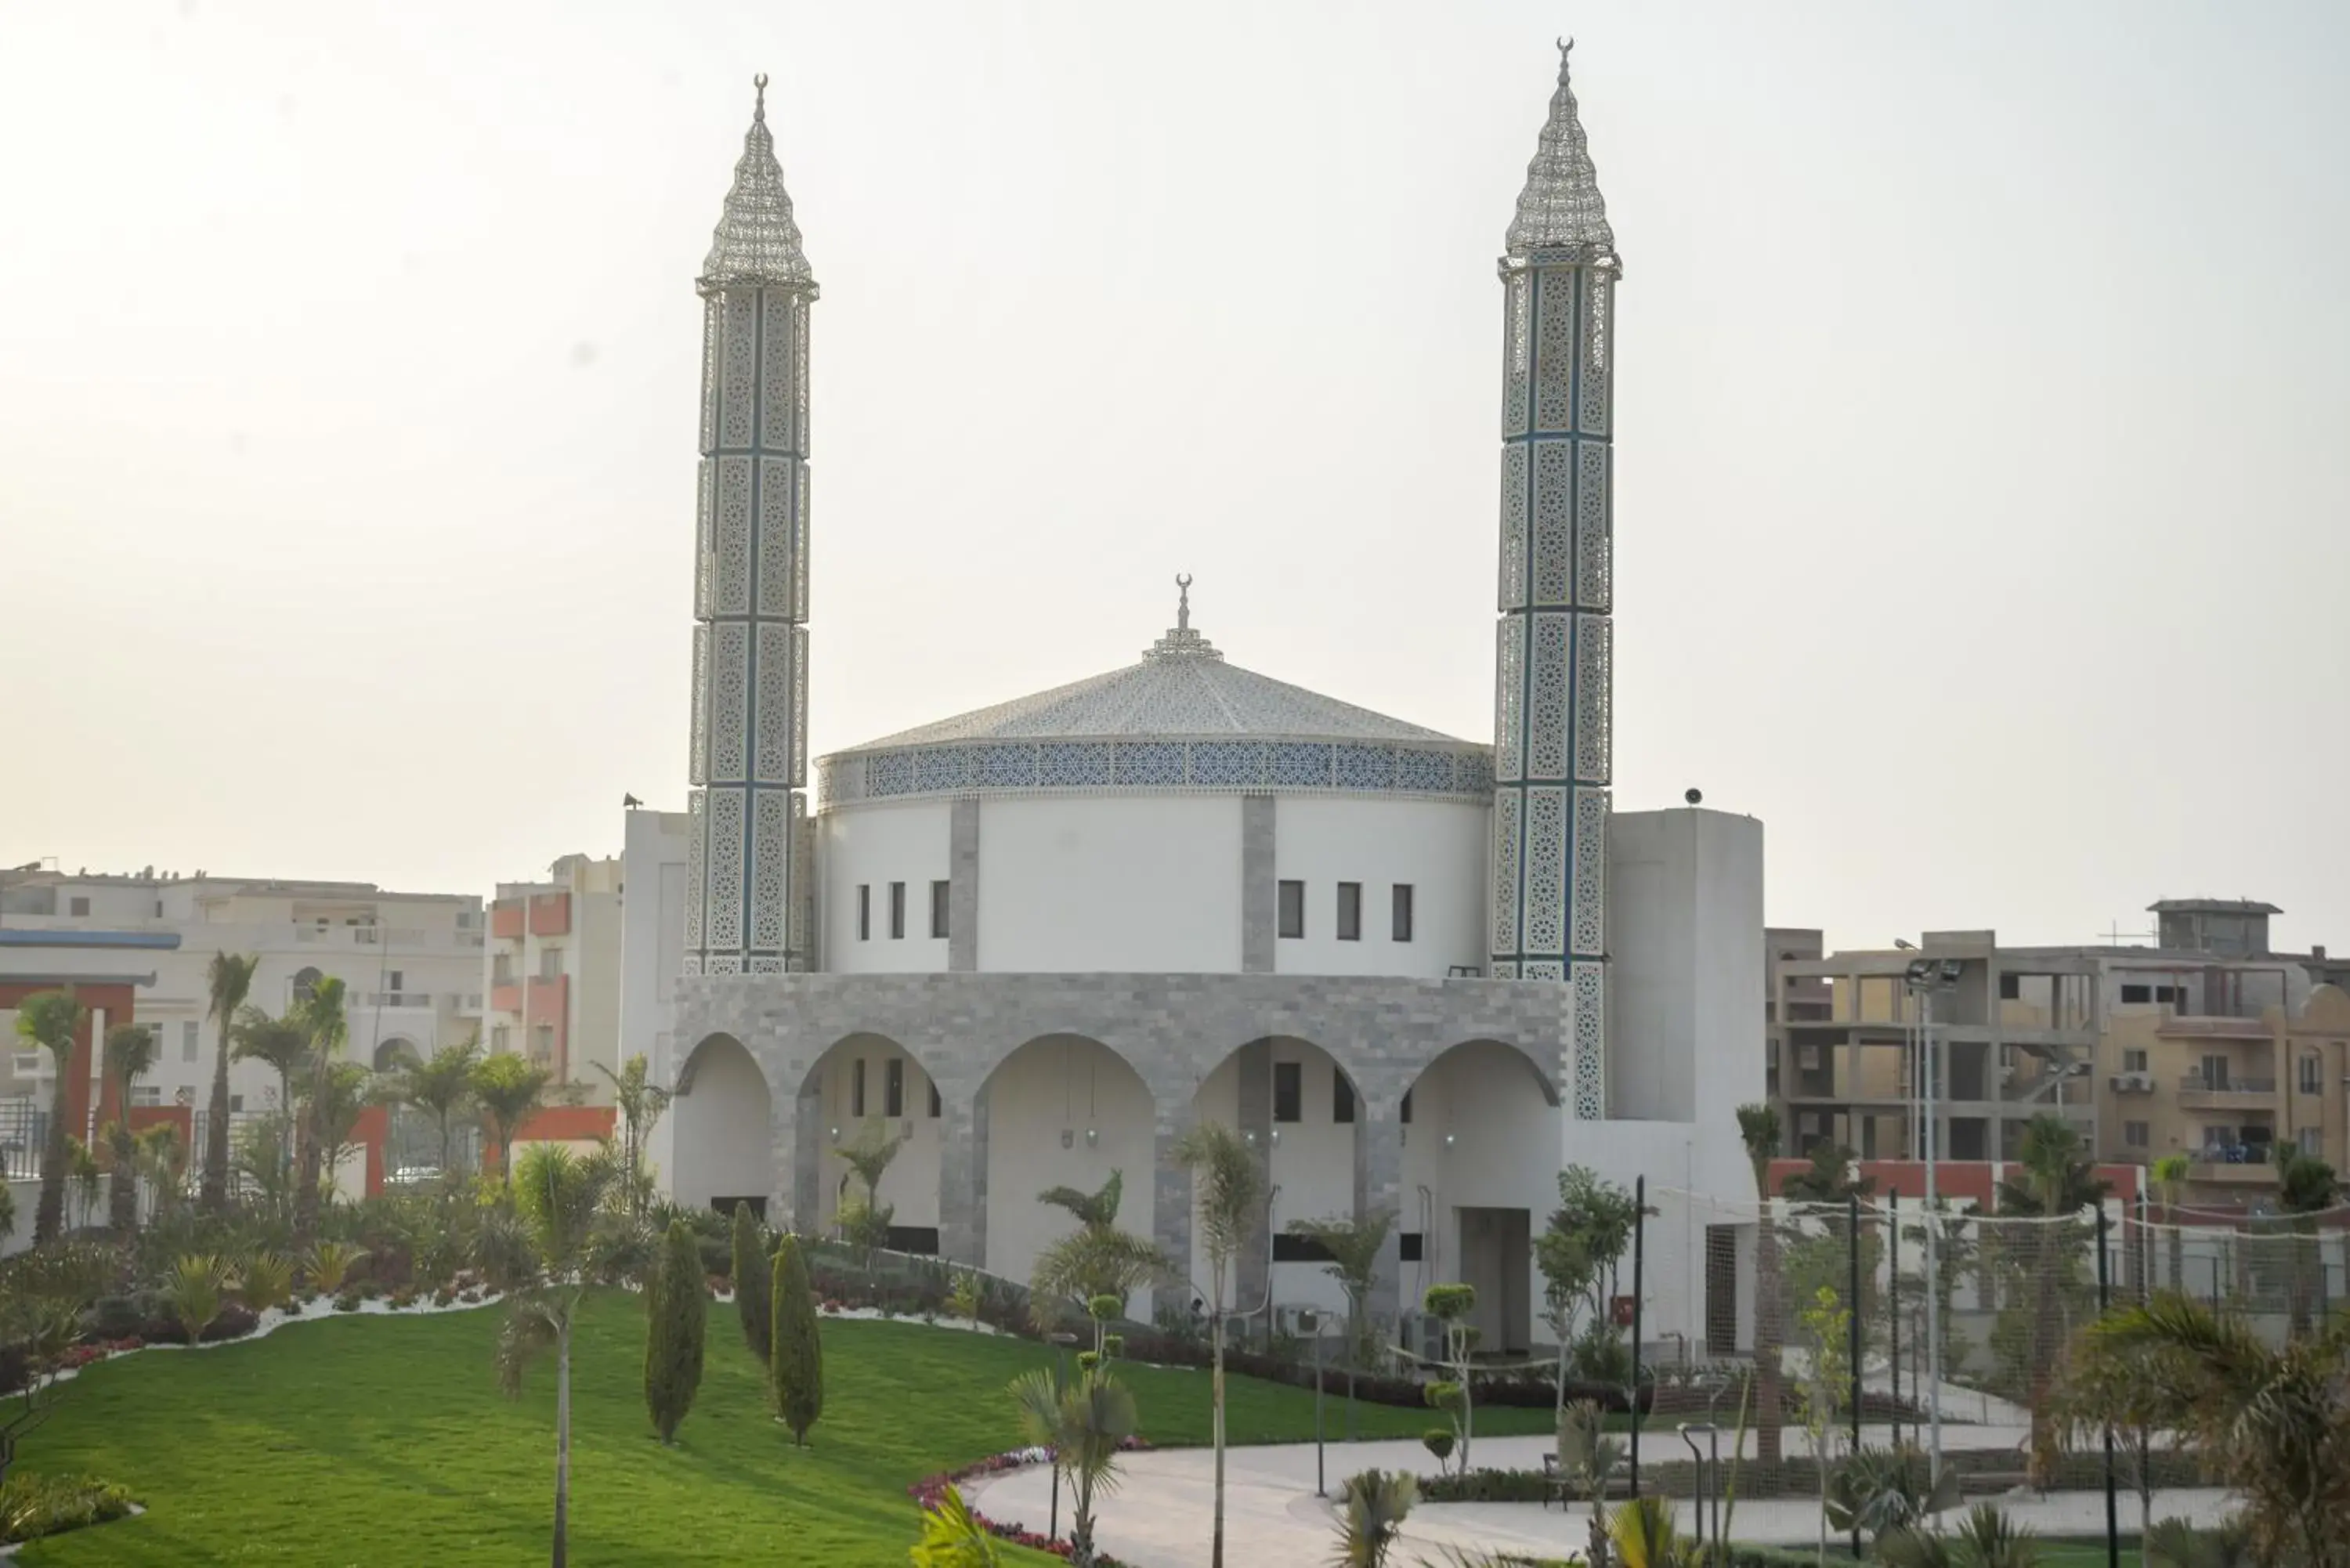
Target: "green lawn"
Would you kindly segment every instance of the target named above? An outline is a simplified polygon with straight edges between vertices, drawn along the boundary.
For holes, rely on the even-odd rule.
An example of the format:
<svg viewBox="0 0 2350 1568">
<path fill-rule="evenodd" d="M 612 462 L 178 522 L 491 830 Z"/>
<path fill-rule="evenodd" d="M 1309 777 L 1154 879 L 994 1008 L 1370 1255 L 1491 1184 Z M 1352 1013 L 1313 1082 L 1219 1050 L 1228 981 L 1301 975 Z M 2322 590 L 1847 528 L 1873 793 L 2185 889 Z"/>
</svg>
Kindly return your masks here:
<svg viewBox="0 0 2350 1568">
<path fill-rule="evenodd" d="M 88 1470 L 127 1484 L 147 1515 L 34 1543 L 19 1559 L 30 1568 L 69 1564 L 443 1568 L 528 1563 L 545 1552 L 551 1504 L 554 1397 L 551 1363 L 514 1404 L 497 1394 L 489 1366 L 499 1313 L 491 1309 L 430 1316 L 337 1316 L 197 1355 L 162 1350 L 113 1360 L 84 1372 L 52 1420 L 23 1446 L 26 1470 Z M 705 1382 L 672 1449 L 651 1439 L 641 1397 L 642 1316 L 638 1298 L 610 1294 L 590 1303 L 575 1350 L 571 1551 L 579 1566 L 811 1563 L 839 1568 L 901 1568 L 916 1526 L 909 1482 L 1020 1444 L 1004 1385 L 1051 1353 L 1028 1343 L 900 1324 L 826 1321 L 827 1414 L 799 1452 L 764 1410 L 759 1373 L 728 1306 L 713 1303 Z M 1204 1444 L 1210 1417 L 1207 1373 L 1128 1367 L 1148 1439 L 1161 1445 Z M 1310 1439 L 1314 1416 L 1310 1391 L 1236 1377 L 1229 1383 L 1230 1429 L 1236 1443 Z M 1439 1419 L 1431 1411 L 1358 1406 L 1361 1436 L 1413 1436 Z M 1547 1431 L 1548 1410 L 1481 1410 L 1481 1432 Z M 1331 1402 L 1329 1430 L 1340 1430 L 1341 1404 Z"/>
</svg>

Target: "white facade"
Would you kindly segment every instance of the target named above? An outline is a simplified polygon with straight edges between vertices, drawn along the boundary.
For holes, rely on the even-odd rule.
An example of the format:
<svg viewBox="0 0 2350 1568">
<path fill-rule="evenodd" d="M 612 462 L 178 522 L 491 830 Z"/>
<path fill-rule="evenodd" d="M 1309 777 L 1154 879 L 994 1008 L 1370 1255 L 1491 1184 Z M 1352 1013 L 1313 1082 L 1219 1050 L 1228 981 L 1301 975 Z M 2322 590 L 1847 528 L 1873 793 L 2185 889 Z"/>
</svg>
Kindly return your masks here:
<svg viewBox="0 0 2350 1568">
<path fill-rule="evenodd" d="M 160 1048 L 157 1064 L 139 1088 L 140 1103 L 207 1105 L 219 1039 L 217 1024 L 209 1018 L 208 967 L 215 953 L 238 952 L 259 957 L 246 1004 L 283 1013 L 307 982 L 330 975 L 345 981 L 350 1059 L 379 1069 L 463 1038 L 478 1027 L 483 1011 L 484 907 L 476 896 L 392 893 L 368 884 L 211 877 L 50 875 L 10 877 L 0 918 L 8 929 L 170 933 L 180 939 L 176 949 L 106 954 L 77 950 L 74 965 L 86 972 L 153 973 L 153 983 L 137 992 L 137 1021 L 155 1028 Z M 244 1114 L 276 1105 L 274 1074 L 258 1063 L 232 1064 L 233 1110 Z M 40 950 L 0 949 L 0 974 L 42 964 Z M 46 1091 L 47 1068 L 14 1075 L 0 1095 Z"/>
</svg>

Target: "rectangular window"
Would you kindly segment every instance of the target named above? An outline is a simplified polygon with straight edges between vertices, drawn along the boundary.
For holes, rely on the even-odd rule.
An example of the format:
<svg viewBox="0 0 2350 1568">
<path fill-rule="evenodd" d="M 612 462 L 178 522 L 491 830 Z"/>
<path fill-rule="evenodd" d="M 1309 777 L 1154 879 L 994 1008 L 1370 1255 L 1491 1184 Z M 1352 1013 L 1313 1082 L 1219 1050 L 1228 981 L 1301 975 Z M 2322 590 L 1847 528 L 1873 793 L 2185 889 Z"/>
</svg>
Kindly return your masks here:
<svg viewBox="0 0 2350 1568">
<path fill-rule="evenodd" d="M 951 883 L 945 880 L 933 880 L 931 884 L 931 935 L 932 939 L 942 940 L 950 937 L 950 912 Z"/>
<path fill-rule="evenodd" d="M 1334 1064 L 1332 1072 L 1333 1089 L 1332 1105 L 1332 1120 L 1334 1124 L 1352 1124 L 1356 1119 L 1356 1099 L 1353 1086 L 1343 1070 Z"/>
<path fill-rule="evenodd" d="M 2171 1004 L 2179 1004 L 2183 1000 L 2183 988 L 2165 985 L 2154 987 L 2154 999 L 2158 1003 Z"/>
<path fill-rule="evenodd" d="M 499 1024 L 494 1026 L 491 1033 L 491 1047 L 493 1054 L 507 1054 L 511 1049 L 510 1029 L 508 1025 Z"/>
<path fill-rule="evenodd" d="M 866 1113 L 866 1062 L 862 1057 L 852 1061 L 851 1091 L 851 1116 L 862 1118 Z"/>
<path fill-rule="evenodd" d="M 1278 937 L 1284 939 L 1302 939 L 1305 935 L 1305 910 L 1304 882 L 1296 880 L 1283 880 L 1278 883 Z"/>
<path fill-rule="evenodd" d="M 550 1064 L 554 1056 L 554 1027 L 550 1024 L 538 1024 L 534 1030 L 533 1059 L 541 1064 Z"/>
<path fill-rule="evenodd" d="M 2020 1000 L 2020 976 L 2011 972 L 2002 972 L 2000 981 L 2000 995 L 2002 1000 Z"/>
<path fill-rule="evenodd" d="M 386 989 L 392 992 L 405 992 L 404 971 L 388 971 L 386 976 Z"/>
<path fill-rule="evenodd" d="M 2303 1055 L 2299 1060 L 2298 1079 L 2299 1093 L 2314 1095 L 2321 1091 L 2321 1058 L 2314 1054 Z"/>
<path fill-rule="evenodd" d="M 1402 1097 L 1399 1108 L 1399 1122 L 1404 1125 L 1410 1125 L 1413 1119 L 1413 1098 L 1411 1091 L 1407 1091 Z"/>
<path fill-rule="evenodd" d="M 161 1105 L 161 1090 L 159 1085 L 135 1085 L 131 1091 L 131 1104 L 134 1108 L 156 1107 Z"/>
<path fill-rule="evenodd" d="M 2150 1147 L 2150 1124 L 2144 1121 L 2126 1121 L 2124 1125 L 2125 1144 L 2129 1147 L 2141 1148 Z"/>
<path fill-rule="evenodd" d="M 1285 1231 L 1276 1231 L 1272 1238 L 1272 1262 L 1277 1263 L 1291 1262 L 1328 1264 L 1334 1261 L 1326 1248 L 1319 1240 Z"/>
<path fill-rule="evenodd" d="M 492 984 L 495 986 L 504 986 L 513 982 L 512 959 L 510 953 L 501 952 L 494 955 Z"/>
<path fill-rule="evenodd" d="M 88 897 L 75 896 L 69 898 L 69 916 L 74 917 L 88 917 L 90 912 L 90 900 Z"/>
<path fill-rule="evenodd" d="M 859 885 L 857 889 L 857 939 L 861 941 L 870 940 L 871 919 L 870 885 Z"/>
<path fill-rule="evenodd" d="M 1403 1232 L 1399 1235 L 1399 1261 L 1405 1262 L 1417 1262 L 1422 1261 L 1423 1250 L 1423 1237 L 1421 1232 Z"/>
<path fill-rule="evenodd" d="M 1397 942 L 1410 942 L 1413 939 L 1413 886 L 1409 884 L 1395 884 L 1391 890 L 1391 939 Z"/>
<path fill-rule="evenodd" d="M 231 1095 L 231 1111 L 233 1115 L 242 1113 L 244 1108 L 244 1097 L 240 1095 Z"/>
<path fill-rule="evenodd" d="M 2152 1002 L 2152 988 L 2144 984 L 2123 984 L 2120 989 L 2120 1002 L 2126 1005 L 2147 1004 Z"/>
<path fill-rule="evenodd" d="M 889 935 L 892 940 L 903 940 L 906 929 L 906 883 L 893 881 L 889 886 Z"/>
<path fill-rule="evenodd" d="M 940 1091 L 933 1082 L 930 1086 L 928 1097 L 929 1106 L 928 1115 L 931 1119 L 939 1119 L 942 1113 L 942 1105 Z"/>
<path fill-rule="evenodd" d="M 199 1060 L 200 1046 L 199 1042 L 200 1022 L 196 1020 L 187 1020 L 182 1022 L 182 1059 L 183 1063 L 193 1063 Z"/>
<path fill-rule="evenodd" d="M 2229 1086 L 2229 1060 L 2225 1055 L 2210 1054 L 2201 1058 L 2201 1075 L 2204 1086 L 2209 1089 L 2224 1090 Z"/>
<path fill-rule="evenodd" d="M 936 1256 L 941 1249 L 938 1227 L 892 1226 L 887 1228 L 885 1246 L 889 1251 L 917 1256 Z"/>
<path fill-rule="evenodd" d="M 1353 882 L 1337 883 L 1336 913 L 1336 939 L 1345 941 L 1358 941 L 1361 935 L 1361 884 Z"/>
<path fill-rule="evenodd" d="M 886 1064 L 884 1092 L 884 1116 L 891 1118 L 902 1117 L 904 1112 L 904 1063 L 902 1058 L 892 1058 Z"/>
<path fill-rule="evenodd" d="M 546 980 L 559 978 L 563 975 L 563 951 L 558 948 L 542 948 L 540 951 L 539 978 Z"/>
<path fill-rule="evenodd" d="M 1275 1123 L 1296 1123 L 1302 1121 L 1302 1063 L 1289 1061 L 1274 1064 L 1273 1116 Z"/>
<path fill-rule="evenodd" d="M 2141 1073 L 2148 1071 L 2148 1052 L 2144 1048 L 2125 1049 L 2123 1067 L 2124 1072 Z"/>
<path fill-rule="evenodd" d="M 2314 1125 L 2302 1127 L 2297 1136 L 2301 1152 L 2306 1156 L 2317 1157 L 2323 1154 L 2324 1139 L 2322 1127 Z"/>
</svg>

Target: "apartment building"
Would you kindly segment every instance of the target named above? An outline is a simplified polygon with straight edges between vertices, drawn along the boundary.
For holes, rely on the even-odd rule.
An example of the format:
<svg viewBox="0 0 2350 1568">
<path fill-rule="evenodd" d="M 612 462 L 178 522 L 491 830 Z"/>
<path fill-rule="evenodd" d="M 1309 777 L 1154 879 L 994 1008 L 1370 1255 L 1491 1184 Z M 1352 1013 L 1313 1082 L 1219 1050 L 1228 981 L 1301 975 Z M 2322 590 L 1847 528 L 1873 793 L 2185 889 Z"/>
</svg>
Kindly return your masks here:
<svg viewBox="0 0 2350 1568">
<path fill-rule="evenodd" d="M 134 1091 L 134 1106 L 206 1106 L 219 1028 L 208 1016 L 210 961 L 223 950 L 258 956 L 247 1004 L 281 1013 L 324 977 L 339 978 L 346 984 L 350 1057 L 380 1071 L 393 1068 L 474 1031 L 482 1015 L 483 908 L 477 895 L 395 893 L 367 883 L 141 871 L 121 875 L 69 874 L 32 866 L 0 875 L 0 980 L 57 967 L 60 943 L 75 949 L 77 971 L 136 971 L 135 1021 L 154 1027 L 160 1048 L 156 1067 Z M 0 1053 L 0 1098 L 47 1099 L 53 1067 L 40 1053 Z M 233 1108 L 241 1113 L 276 1106 L 275 1075 L 260 1064 L 242 1063 L 232 1068 Z M 13 1018 L 0 1014 L 0 1029 L 13 1028 Z"/>
<path fill-rule="evenodd" d="M 2148 908 L 2157 919 L 2152 946 L 2002 947 L 1991 931 L 1926 932 L 1916 946 L 1826 954 L 1815 930 L 1779 929 L 1768 933 L 1768 1066 L 1792 1154 L 1829 1139 L 1877 1158 L 1914 1156 L 1919 1127 L 1921 997 L 1908 981 L 1913 963 L 1954 980 L 1933 996 L 1933 1029 L 1942 1060 L 1937 1092 L 1941 1153 L 1949 1159 L 2013 1159 L 2023 1124 L 2049 1110 L 2078 1123 L 2104 1162 L 2144 1167 L 2168 1154 L 2189 1158 L 2189 1203 L 2257 1211 L 2276 1189 L 2276 1151 L 2289 1144 L 2350 1171 L 2350 999 L 2338 985 L 2343 967 L 2317 948 L 2305 956 L 2272 952 L 2267 925 L 2275 907 L 2244 899 L 2164 899 Z"/>
<path fill-rule="evenodd" d="M 573 854 L 553 862 L 548 881 L 498 884 L 489 914 L 489 933 L 480 981 L 487 999 L 484 1044 L 491 1052 L 518 1052 L 553 1071 L 556 1084 L 575 1086 L 588 1101 L 608 1104 L 610 1083 L 597 1068 L 618 1069 L 624 872 L 621 859 Z"/>
</svg>

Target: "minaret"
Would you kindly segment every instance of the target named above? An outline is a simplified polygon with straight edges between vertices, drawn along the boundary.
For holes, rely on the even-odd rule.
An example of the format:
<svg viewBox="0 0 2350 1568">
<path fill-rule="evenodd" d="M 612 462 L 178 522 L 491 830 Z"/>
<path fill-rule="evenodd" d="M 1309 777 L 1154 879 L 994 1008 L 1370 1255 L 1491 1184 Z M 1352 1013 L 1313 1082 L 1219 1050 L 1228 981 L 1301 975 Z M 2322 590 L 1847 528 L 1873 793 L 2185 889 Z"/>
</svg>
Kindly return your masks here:
<svg viewBox="0 0 2350 1568">
<path fill-rule="evenodd" d="M 689 876 L 684 946 L 685 973 L 771 973 L 807 967 L 812 849 L 806 813 L 809 306 L 817 296 L 764 114 L 764 75 L 756 78 L 759 99 L 697 288 L 704 302 L 692 677 Z"/>
<path fill-rule="evenodd" d="M 1492 976 L 1571 982 L 1575 1022 L 1568 1057 L 1569 1114 L 1581 1120 L 1604 1117 L 1605 867 L 1609 792 L 1611 473 L 1613 291 L 1621 271 L 1567 74 L 1572 41 L 1562 44 L 1558 81 L 1498 267 L 1505 296 L 1497 677 L 1490 936 Z"/>
</svg>

